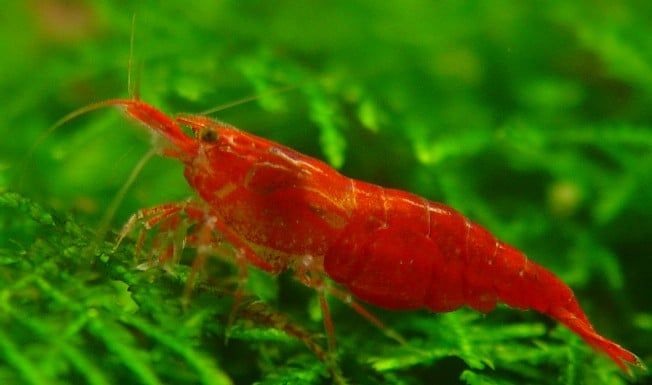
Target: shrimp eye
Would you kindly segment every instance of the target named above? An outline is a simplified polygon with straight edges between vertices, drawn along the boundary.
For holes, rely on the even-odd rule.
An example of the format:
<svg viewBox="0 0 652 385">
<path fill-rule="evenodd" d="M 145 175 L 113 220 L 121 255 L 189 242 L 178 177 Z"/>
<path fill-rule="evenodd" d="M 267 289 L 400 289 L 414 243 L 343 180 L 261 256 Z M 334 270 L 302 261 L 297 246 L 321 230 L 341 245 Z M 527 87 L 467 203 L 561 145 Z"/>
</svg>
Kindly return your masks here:
<svg viewBox="0 0 652 385">
<path fill-rule="evenodd" d="M 202 141 L 208 143 L 212 143 L 218 140 L 218 135 L 215 129 L 208 127 L 204 127 L 200 132 L 199 136 Z"/>
</svg>

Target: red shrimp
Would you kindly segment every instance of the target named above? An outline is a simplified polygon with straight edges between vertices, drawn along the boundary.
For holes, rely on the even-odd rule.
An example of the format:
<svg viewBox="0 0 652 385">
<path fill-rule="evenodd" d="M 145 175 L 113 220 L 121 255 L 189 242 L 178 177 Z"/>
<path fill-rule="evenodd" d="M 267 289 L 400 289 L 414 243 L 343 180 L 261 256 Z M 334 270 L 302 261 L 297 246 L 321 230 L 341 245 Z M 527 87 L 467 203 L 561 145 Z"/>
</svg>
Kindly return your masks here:
<svg viewBox="0 0 652 385">
<path fill-rule="evenodd" d="M 382 308 L 402 310 L 425 308 L 435 312 L 447 312 L 466 306 L 482 312 L 490 312 L 499 301 L 517 309 L 532 309 L 549 316 L 565 325 L 595 349 L 606 354 L 624 371 L 629 371 L 628 365 L 644 366 L 637 357 L 595 330 L 569 287 L 547 269 L 531 261 L 519 250 L 498 240 L 486 230 L 451 208 L 407 192 L 385 188 L 346 177 L 324 163 L 274 142 L 249 134 L 229 125 L 203 116 L 183 115 L 172 117 L 139 100 L 114 99 L 86 107 L 82 112 L 108 105 L 123 106 L 127 115 L 165 137 L 171 146 L 163 153 L 185 164 L 185 178 L 199 196 L 199 201 L 166 205 L 142 211 L 139 217 L 150 217 L 149 225 L 183 211 L 200 225 L 200 244 L 213 242 L 210 233 L 216 231 L 239 251 L 241 265 L 251 264 L 270 273 L 291 269 L 302 282 L 322 290 L 326 276 L 338 283 L 359 299 Z M 322 303 L 327 331 L 333 335 L 325 299 Z M 184 134 L 182 125 L 192 129 L 194 137 Z M 361 307 L 354 303 L 356 310 L 371 318 Z M 330 292 L 343 297 L 342 290 Z"/>
</svg>

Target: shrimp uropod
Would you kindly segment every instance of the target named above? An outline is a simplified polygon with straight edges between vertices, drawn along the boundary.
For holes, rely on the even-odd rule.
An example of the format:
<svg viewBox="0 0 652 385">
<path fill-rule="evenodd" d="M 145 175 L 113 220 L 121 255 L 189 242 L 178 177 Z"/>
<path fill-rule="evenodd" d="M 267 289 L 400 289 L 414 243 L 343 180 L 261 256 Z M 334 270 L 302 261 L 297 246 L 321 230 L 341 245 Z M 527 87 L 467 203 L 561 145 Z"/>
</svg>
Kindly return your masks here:
<svg viewBox="0 0 652 385">
<path fill-rule="evenodd" d="M 597 333 L 583 311 L 570 288 L 551 272 L 526 258 L 522 252 L 498 240 L 481 226 L 472 222 L 450 207 L 403 191 L 389 189 L 345 177 L 323 162 L 266 139 L 247 133 L 227 124 L 199 115 L 169 116 L 147 103 L 134 99 L 112 99 L 79 109 L 80 113 L 106 106 L 120 106 L 127 115 L 164 137 L 170 146 L 162 153 L 185 164 L 184 176 L 200 199 L 168 204 L 140 211 L 122 233 L 127 233 L 135 221 L 144 221 L 146 227 L 183 213 L 196 225 L 197 262 L 193 264 L 193 274 L 202 264 L 216 232 L 235 248 L 239 268 L 245 273 L 248 264 L 273 274 L 290 269 L 300 281 L 319 291 L 330 348 L 334 346 L 334 331 L 323 292 L 334 294 L 376 324 L 381 324 L 353 300 L 351 296 L 381 308 L 403 310 L 425 308 L 435 312 L 452 311 L 465 305 L 482 312 L 489 312 L 500 302 L 519 309 L 533 309 L 562 323 L 595 349 L 606 354 L 626 373 L 631 365 L 644 367 L 636 355 Z M 347 290 L 336 289 L 323 284 L 328 277 Z M 189 127 L 195 136 L 186 135 L 181 127 Z"/>
</svg>

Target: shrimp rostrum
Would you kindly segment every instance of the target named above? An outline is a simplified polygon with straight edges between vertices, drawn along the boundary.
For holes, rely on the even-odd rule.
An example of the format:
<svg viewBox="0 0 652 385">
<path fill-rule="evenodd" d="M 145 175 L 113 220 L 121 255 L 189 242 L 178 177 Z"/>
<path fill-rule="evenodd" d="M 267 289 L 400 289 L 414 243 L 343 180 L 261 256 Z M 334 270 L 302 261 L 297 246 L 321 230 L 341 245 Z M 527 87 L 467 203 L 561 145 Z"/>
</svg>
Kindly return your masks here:
<svg viewBox="0 0 652 385">
<path fill-rule="evenodd" d="M 487 231 L 448 206 L 402 191 L 389 189 L 343 176 L 325 163 L 268 140 L 247 133 L 228 125 L 203 116 L 187 115 L 169 116 L 139 100 L 113 99 L 90 106 L 86 110 L 112 105 L 122 106 L 127 115 L 163 136 L 171 145 L 163 153 L 184 163 L 186 180 L 199 196 L 198 201 L 166 205 L 156 215 L 161 218 L 183 211 L 198 223 L 208 232 L 217 232 L 237 250 L 243 265 L 252 265 L 274 274 L 290 268 L 303 283 L 321 290 L 327 277 L 346 289 L 336 289 L 341 298 L 351 296 L 382 308 L 401 310 L 425 308 L 435 312 L 447 312 L 466 306 L 482 312 L 489 312 L 500 302 L 518 309 L 532 309 L 547 315 L 565 325 L 595 349 L 606 354 L 624 371 L 629 371 L 628 365 L 644 366 L 635 355 L 597 332 L 580 306 L 571 289 L 549 270 L 527 259 L 521 251 L 500 241 Z M 190 127 L 195 136 L 186 135 L 181 127 Z M 326 327 L 332 335 L 332 325 L 328 320 Z M 203 242 L 212 242 L 210 235 Z"/>
</svg>

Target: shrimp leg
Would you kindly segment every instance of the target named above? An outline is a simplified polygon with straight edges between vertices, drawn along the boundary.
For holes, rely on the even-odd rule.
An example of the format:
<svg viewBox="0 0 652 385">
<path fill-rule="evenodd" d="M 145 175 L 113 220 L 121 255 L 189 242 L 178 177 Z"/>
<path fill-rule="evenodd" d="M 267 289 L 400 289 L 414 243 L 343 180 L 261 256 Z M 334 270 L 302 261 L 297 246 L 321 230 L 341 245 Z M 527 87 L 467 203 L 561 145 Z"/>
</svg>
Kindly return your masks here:
<svg viewBox="0 0 652 385">
<path fill-rule="evenodd" d="M 327 293 L 337 298 L 384 333 L 387 337 L 392 339 L 403 345 L 408 345 L 407 341 L 397 332 L 384 323 L 376 316 L 355 300 L 352 295 L 344 290 L 329 285 L 325 288 Z"/>
<path fill-rule="evenodd" d="M 168 203 L 140 210 L 131 216 L 120 232 L 114 248 L 117 249 L 125 237 L 134 230 L 136 226 L 141 225 L 145 230 L 149 230 L 155 226 L 160 224 L 162 230 L 166 230 L 168 234 L 175 231 L 181 223 L 181 219 L 177 215 L 186 208 L 189 202 L 181 203 Z M 163 247 L 156 264 L 163 264 L 173 258 L 176 253 L 175 248 L 178 245 L 173 242 Z M 145 233 L 141 228 L 136 244 L 136 255 L 139 255 L 145 240 Z M 155 245 L 154 249 L 158 249 L 159 244 L 163 243 L 158 236 L 154 240 Z M 150 263 L 148 262 L 140 267 L 149 267 Z"/>
<path fill-rule="evenodd" d="M 113 248 L 117 248 L 128 234 L 132 232 L 136 225 L 141 224 L 148 230 L 163 220 L 177 213 L 184 208 L 183 204 L 177 203 L 168 203 L 140 210 L 131 216 L 120 231 L 116 244 Z"/>
</svg>

